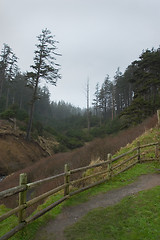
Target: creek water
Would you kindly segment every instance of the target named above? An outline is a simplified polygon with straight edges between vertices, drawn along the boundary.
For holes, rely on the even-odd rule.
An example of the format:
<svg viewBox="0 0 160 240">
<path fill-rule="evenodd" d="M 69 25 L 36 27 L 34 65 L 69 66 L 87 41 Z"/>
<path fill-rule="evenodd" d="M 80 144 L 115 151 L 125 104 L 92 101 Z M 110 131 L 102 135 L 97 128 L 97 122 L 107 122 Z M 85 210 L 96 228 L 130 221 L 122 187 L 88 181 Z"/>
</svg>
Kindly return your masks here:
<svg viewBox="0 0 160 240">
<path fill-rule="evenodd" d="M 0 175 L 0 182 L 4 180 L 3 179 L 7 176 Z"/>
</svg>

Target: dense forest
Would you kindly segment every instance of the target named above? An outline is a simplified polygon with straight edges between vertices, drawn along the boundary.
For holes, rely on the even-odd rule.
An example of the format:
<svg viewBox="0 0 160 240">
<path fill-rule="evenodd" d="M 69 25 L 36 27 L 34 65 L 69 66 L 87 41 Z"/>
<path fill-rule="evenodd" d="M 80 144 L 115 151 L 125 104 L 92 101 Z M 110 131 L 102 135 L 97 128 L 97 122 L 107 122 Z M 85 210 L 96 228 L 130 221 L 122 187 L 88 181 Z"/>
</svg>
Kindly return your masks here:
<svg viewBox="0 0 160 240">
<path fill-rule="evenodd" d="M 100 88 L 98 83 L 96 86 L 95 98 L 93 104 L 95 111 L 96 116 L 100 116 L 104 119 L 115 119 L 117 115 L 124 120 L 123 127 L 127 127 L 133 124 L 140 123 L 143 119 L 152 114 L 160 107 L 160 47 L 156 51 L 155 49 L 143 51 L 138 60 L 134 61 L 127 68 L 123 74 L 122 74 L 118 68 L 113 80 L 113 81 L 109 79 L 108 75 Z"/>
<path fill-rule="evenodd" d="M 92 105 L 89 109 L 81 109 L 63 101 L 58 102 L 50 101 L 50 93 L 46 85 L 42 86 L 38 86 L 36 94 L 34 97 L 35 102 L 33 123 L 32 128 L 32 137 L 39 135 L 43 135 L 44 131 L 54 135 L 60 143 L 60 148 L 55 151 L 63 151 L 81 146 L 87 141 L 91 140 L 95 137 L 102 137 L 107 134 L 111 134 L 128 127 L 142 122 L 142 120 L 151 115 L 160 107 L 160 48 L 156 49 L 152 49 L 143 51 L 138 60 L 132 62 L 123 73 L 118 68 L 115 74 L 114 79 L 110 79 L 109 75 L 106 76 L 102 85 L 96 83 L 94 97 Z M 5 119 L 12 118 L 16 118 L 26 124 L 21 125 L 21 129 L 27 131 L 27 124 L 29 120 L 30 108 L 33 101 L 33 82 L 31 85 L 31 73 L 22 73 L 18 66 L 18 59 L 11 48 L 5 43 L 0 55 L 0 117 Z M 37 61 L 37 55 L 34 60 Z M 33 66 L 34 70 L 37 65 Z"/>
</svg>

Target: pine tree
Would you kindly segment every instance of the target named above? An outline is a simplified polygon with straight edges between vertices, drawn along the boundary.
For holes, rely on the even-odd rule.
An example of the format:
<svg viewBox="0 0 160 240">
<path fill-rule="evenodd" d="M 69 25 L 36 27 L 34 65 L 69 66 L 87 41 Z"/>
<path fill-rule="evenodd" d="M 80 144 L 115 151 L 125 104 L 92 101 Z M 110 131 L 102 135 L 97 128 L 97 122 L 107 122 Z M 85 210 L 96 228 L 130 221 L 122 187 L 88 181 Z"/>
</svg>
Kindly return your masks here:
<svg viewBox="0 0 160 240">
<path fill-rule="evenodd" d="M 6 108 L 8 107 L 9 97 L 9 92 L 11 85 L 14 81 L 18 70 L 17 63 L 17 58 L 10 47 L 6 44 L 5 43 L 0 56 L 1 57 L 0 66 L 0 97 L 2 96 L 3 90 L 3 85 L 5 84 L 7 89 L 6 96 Z"/>
<path fill-rule="evenodd" d="M 35 102 L 38 98 L 38 97 L 37 93 L 39 84 L 41 79 L 45 80 L 45 82 L 53 84 L 51 85 L 56 85 L 57 81 L 61 77 L 59 73 L 59 69 L 60 65 L 56 63 L 55 64 L 56 60 L 55 56 L 61 56 L 55 52 L 57 48 L 56 45 L 58 42 L 53 39 L 53 37 L 48 29 L 44 29 L 41 34 L 37 37 L 39 43 L 36 45 L 37 49 L 35 50 L 34 65 L 31 66 L 32 70 L 33 68 L 33 72 L 28 72 L 27 75 L 28 81 L 28 85 L 32 87 L 33 89 L 33 93 L 31 101 L 30 114 L 30 116 L 28 126 L 26 139 L 29 140 L 30 138 L 30 134 L 32 126 L 32 122 Z"/>
</svg>

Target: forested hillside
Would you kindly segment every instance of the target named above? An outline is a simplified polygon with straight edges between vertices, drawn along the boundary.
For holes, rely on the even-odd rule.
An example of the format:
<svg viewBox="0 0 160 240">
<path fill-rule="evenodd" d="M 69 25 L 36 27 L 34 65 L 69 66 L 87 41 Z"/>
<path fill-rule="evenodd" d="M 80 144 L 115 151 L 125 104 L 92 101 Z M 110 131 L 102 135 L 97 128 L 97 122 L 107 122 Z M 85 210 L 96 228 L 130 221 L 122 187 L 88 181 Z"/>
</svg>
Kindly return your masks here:
<svg viewBox="0 0 160 240">
<path fill-rule="evenodd" d="M 81 109 L 63 101 L 57 102 L 50 101 L 50 92 L 46 85 L 38 87 L 34 110 L 34 119 L 32 127 L 32 137 L 35 138 L 39 135 L 43 135 L 47 132 L 56 136 L 60 144 L 58 149 L 54 151 L 64 151 L 78 147 L 83 146 L 85 142 L 92 140 L 95 137 L 102 137 L 108 134 L 114 133 L 124 128 L 140 123 L 144 119 L 154 113 L 160 106 L 160 48 L 143 51 L 138 60 L 132 62 L 126 69 L 123 74 L 118 67 L 114 79 L 110 79 L 109 75 L 106 76 L 102 85 L 98 83 L 95 87 L 95 93 L 93 100 L 92 107 L 88 109 Z M 33 93 L 34 89 L 30 82 L 31 78 L 28 78 L 28 73 L 22 73 L 18 66 L 18 59 L 11 48 L 5 43 L 0 56 L 0 117 L 5 119 L 12 118 L 16 118 L 24 123 L 20 125 L 21 130 L 26 131 L 29 118 L 29 110 L 33 100 Z"/>
<path fill-rule="evenodd" d="M 102 115 L 102 118 L 108 118 L 113 119 L 120 115 L 123 120 L 123 127 L 127 127 L 133 124 L 139 123 L 148 116 L 153 114 L 160 106 L 160 48 L 157 49 L 143 51 L 138 60 L 132 62 L 127 68 L 123 74 L 122 74 L 118 68 L 113 80 L 114 81 L 110 80 L 108 74 L 104 82 L 100 88 L 98 83 L 96 87 L 95 98 L 93 104 L 95 111 L 95 115 Z"/>
</svg>

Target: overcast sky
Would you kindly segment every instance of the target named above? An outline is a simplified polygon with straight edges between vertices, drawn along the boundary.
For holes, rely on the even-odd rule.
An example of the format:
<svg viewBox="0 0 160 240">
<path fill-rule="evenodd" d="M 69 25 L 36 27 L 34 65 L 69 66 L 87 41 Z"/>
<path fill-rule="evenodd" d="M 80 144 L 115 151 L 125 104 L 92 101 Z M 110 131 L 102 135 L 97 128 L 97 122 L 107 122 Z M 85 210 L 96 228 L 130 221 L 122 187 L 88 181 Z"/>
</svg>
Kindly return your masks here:
<svg viewBox="0 0 160 240">
<path fill-rule="evenodd" d="M 159 48 L 160 42 L 160 0 L 0 0 L 0 51 L 4 43 L 8 44 L 19 59 L 18 64 L 22 72 L 30 69 L 29 67 L 33 62 L 34 51 L 37 40 L 36 36 L 40 34 L 42 29 L 48 28 L 59 42 L 58 49 L 62 56 L 57 61 L 61 66 L 62 79 L 57 82 L 57 87 L 49 87 L 51 94 L 51 100 L 57 101 L 62 100 L 69 102 L 76 106 L 86 107 L 86 86 L 88 77 L 90 82 L 90 102 L 92 101 L 97 81 L 101 84 L 108 73 L 112 81 L 118 67 L 123 72 L 132 61 L 137 60 L 143 49 Z"/>
</svg>

